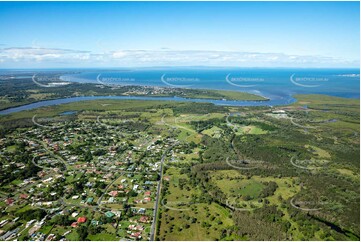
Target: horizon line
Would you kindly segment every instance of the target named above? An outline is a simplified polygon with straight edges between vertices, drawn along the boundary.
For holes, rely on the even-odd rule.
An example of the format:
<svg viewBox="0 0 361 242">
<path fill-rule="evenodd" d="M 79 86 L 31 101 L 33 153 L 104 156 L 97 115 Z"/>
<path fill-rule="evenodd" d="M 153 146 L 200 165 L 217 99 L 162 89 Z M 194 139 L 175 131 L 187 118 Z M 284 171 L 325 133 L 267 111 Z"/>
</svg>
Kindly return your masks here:
<svg viewBox="0 0 361 242">
<path fill-rule="evenodd" d="M 298 67 L 294 66 L 294 67 L 291 66 L 287 67 L 283 66 L 271 67 L 265 67 L 255 66 L 251 67 L 233 66 L 202 66 L 192 65 L 190 66 L 130 66 L 110 67 L 112 66 L 106 67 L 26 67 L 22 68 L 14 67 L 4 68 L 0 68 L 0 70 L 34 70 L 39 69 L 43 70 L 52 69 L 136 69 L 159 68 L 215 68 L 224 69 L 228 68 L 251 69 L 356 69 L 360 70 L 361 66 L 356 67 L 352 66 L 348 67 L 343 66 L 337 67 L 338 66 L 326 67 Z"/>
</svg>

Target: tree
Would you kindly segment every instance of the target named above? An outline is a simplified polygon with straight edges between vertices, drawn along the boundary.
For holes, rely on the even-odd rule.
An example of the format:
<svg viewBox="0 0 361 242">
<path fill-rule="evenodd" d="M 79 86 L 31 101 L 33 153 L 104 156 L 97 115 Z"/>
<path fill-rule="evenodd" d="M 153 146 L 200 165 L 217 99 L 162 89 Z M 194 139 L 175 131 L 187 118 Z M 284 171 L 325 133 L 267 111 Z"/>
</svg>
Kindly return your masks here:
<svg viewBox="0 0 361 242">
<path fill-rule="evenodd" d="M 84 159 L 84 161 L 89 163 L 90 162 L 93 160 L 93 157 L 89 149 L 85 154 Z"/>
<path fill-rule="evenodd" d="M 88 231 L 86 227 L 84 226 L 80 226 L 77 230 L 78 236 L 79 234 L 79 239 L 80 241 L 84 241 L 88 235 Z"/>
</svg>

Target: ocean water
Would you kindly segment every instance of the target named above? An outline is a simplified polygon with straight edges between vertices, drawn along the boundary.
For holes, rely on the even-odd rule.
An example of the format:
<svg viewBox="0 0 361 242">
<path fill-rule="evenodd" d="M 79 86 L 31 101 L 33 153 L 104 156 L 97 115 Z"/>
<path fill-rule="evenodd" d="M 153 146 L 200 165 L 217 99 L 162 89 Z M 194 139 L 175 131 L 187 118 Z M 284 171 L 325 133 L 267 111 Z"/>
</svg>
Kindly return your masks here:
<svg viewBox="0 0 361 242">
<path fill-rule="evenodd" d="M 274 100 L 289 100 L 295 94 L 322 94 L 350 98 L 360 98 L 360 69 L 293 69 L 275 68 L 271 69 L 253 68 L 153 68 L 143 68 L 141 69 L 124 69 L 119 71 L 111 70 L 87 70 L 77 74 L 64 75 L 60 78 L 65 81 L 97 83 L 110 86 L 115 85 L 138 85 L 180 88 L 208 89 L 240 91 L 252 93 L 264 96 Z"/>
</svg>

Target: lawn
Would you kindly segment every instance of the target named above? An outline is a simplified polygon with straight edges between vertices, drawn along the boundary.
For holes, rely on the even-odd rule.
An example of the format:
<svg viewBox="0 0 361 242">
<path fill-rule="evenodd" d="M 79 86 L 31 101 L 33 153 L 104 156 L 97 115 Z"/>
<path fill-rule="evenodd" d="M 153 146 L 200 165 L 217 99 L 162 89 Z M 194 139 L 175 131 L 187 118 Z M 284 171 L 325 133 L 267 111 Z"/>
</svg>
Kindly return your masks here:
<svg viewBox="0 0 361 242">
<path fill-rule="evenodd" d="M 13 152 L 18 148 L 17 145 L 11 145 L 13 146 L 9 146 L 5 149 L 9 152 Z"/>
<path fill-rule="evenodd" d="M 77 241 L 79 240 L 79 236 L 75 229 L 72 231 L 72 232 L 65 236 L 67 240 L 72 241 Z"/>
<path fill-rule="evenodd" d="M 88 234 L 87 239 L 91 240 L 92 241 L 115 241 L 119 240 L 115 234 L 111 234 L 104 232 L 102 233 L 97 234 L 93 235 Z"/>
</svg>

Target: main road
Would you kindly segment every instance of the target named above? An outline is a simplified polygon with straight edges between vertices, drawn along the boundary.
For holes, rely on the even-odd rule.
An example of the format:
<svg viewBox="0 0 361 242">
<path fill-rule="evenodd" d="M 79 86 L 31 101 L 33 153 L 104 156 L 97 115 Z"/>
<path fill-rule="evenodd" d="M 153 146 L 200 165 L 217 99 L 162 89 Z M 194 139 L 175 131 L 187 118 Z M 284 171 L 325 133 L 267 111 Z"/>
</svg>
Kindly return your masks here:
<svg viewBox="0 0 361 242">
<path fill-rule="evenodd" d="M 160 172 L 160 176 L 159 183 L 158 183 L 156 196 L 154 208 L 153 220 L 150 233 L 150 241 L 154 241 L 155 239 L 156 227 L 158 211 L 160 198 L 162 181 L 163 175 L 163 167 L 165 158 L 167 154 L 172 148 L 178 144 L 178 142 L 176 142 L 176 143 L 169 147 L 163 154 L 161 158 Z"/>
</svg>

